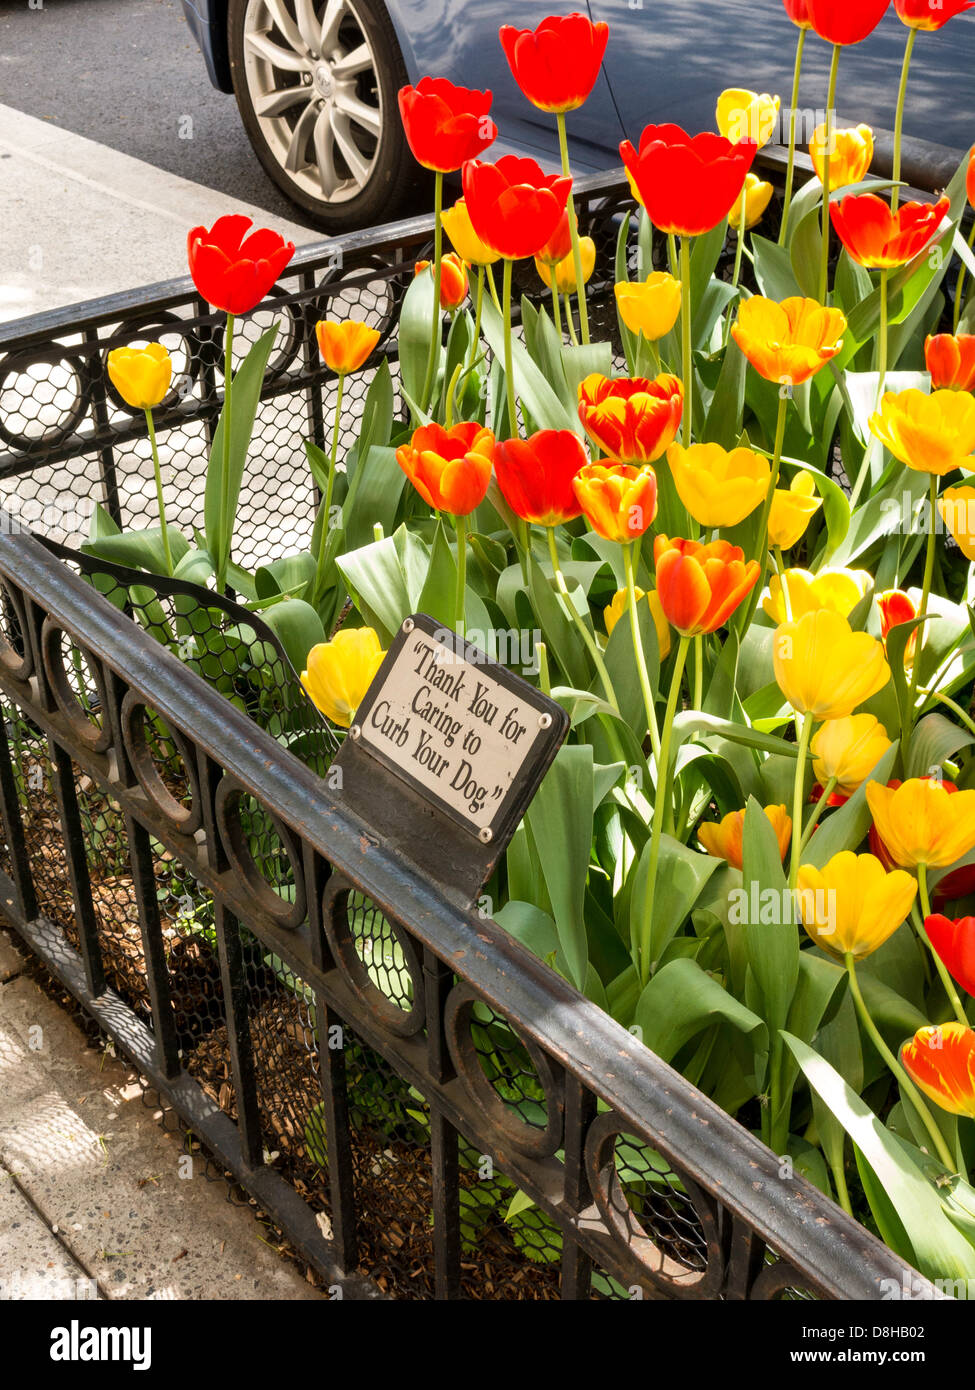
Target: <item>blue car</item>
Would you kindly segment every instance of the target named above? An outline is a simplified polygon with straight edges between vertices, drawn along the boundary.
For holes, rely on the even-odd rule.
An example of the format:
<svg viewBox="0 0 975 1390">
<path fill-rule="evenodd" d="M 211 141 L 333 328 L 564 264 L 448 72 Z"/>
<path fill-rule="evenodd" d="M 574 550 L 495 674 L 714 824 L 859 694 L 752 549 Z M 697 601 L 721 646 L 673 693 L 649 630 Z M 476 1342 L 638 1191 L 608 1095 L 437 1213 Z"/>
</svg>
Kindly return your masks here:
<svg viewBox="0 0 975 1390">
<path fill-rule="evenodd" d="M 517 150 L 551 166 L 558 157 L 554 120 L 531 106 L 515 85 L 497 37 L 501 22 L 532 28 L 548 14 L 569 11 L 546 0 L 188 0 L 182 3 L 215 87 L 235 95 L 247 134 L 270 177 L 318 226 L 335 233 L 393 219 L 407 211 L 417 189 L 417 169 L 403 136 L 397 108 L 397 89 L 428 74 L 495 92 L 492 111 L 501 133 L 488 158 Z M 568 116 L 572 163 L 578 173 L 618 166 L 618 145 L 625 136 L 636 142 L 647 122 L 673 121 L 692 131 L 713 128 L 715 99 L 724 87 L 744 87 L 790 97 L 796 30 L 776 0 L 589 0 L 590 18 L 609 22 L 610 34 L 602 74 L 585 106 Z M 975 18 L 964 14 L 939 33 L 920 33 L 910 77 L 905 127 L 908 137 L 962 153 L 975 142 Z M 842 125 L 866 121 L 878 132 L 890 131 L 906 31 L 891 9 L 869 39 L 841 53 L 838 116 Z M 823 114 L 830 48 L 812 33 L 807 38 L 800 96 L 800 138 L 807 139 Z"/>
</svg>

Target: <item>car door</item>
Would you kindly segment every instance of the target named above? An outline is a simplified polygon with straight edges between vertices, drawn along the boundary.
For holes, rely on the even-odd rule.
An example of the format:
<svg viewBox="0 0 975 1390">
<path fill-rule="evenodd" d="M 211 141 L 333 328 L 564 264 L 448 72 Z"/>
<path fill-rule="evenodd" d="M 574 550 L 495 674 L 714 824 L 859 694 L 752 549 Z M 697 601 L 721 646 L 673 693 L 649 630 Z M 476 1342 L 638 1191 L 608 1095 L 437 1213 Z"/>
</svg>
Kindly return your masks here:
<svg viewBox="0 0 975 1390">
<path fill-rule="evenodd" d="M 424 75 L 444 76 L 466 87 L 490 88 L 494 95 L 492 113 L 499 127 L 499 138 L 488 154 L 493 159 L 513 149 L 544 157 L 548 165 L 559 157 L 555 117 L 537 110 L 521 93 L 513 78 L 498 37 L 499 25 L 510 22 L 520 28 L 533 28 L 553 11 L 552 0 L 472 0 L 387 0 L 412 82 Z M 601 73 L 593 92 L 581 109 L 568 113 L 567 122 L 572 163 L 578 169 L 603 169 L 619 163 L 618 146 L 623 132 L 605 73 Z"/>
<path fill-rule="evenodd" d="M 784 109 L 790 101 L 797 30 L 777 0 L 591 0 L 592 18 L 610 23 L 610 34 L 604 66 L 626 136 L 636 143 L 646 123 L 674 122 L 693 132 L 715 128 L 715 103 L 720 91 L 731 86 L 779 94 Z M 967 150 L 975 137 L 975 19 L 962 15 L 940 34 L 921 34 L 914 51 L 905 116 L 906 135 Z M 907 32 L 892 8 L 872 35 L 860 44 L 843 49 L 839 62 L 838 115 L 841 124 L 869 123 L 877 131 L 892 130 L 900 64 Z M 831 47 L 810 31 L 804 46 L 803 75 L 798 106 L 800 144 L 805 146 L 816 123 L 823 120 Z"/>
</svg>

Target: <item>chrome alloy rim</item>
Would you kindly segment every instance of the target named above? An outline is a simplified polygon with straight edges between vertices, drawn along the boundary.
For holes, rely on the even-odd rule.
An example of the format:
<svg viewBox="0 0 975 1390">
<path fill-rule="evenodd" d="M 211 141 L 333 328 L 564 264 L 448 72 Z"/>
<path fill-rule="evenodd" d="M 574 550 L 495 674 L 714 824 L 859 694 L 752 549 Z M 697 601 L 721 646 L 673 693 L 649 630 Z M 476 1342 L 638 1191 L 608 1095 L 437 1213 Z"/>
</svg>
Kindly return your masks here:
<svg viewBox="0 0 975 1390">
<path fill-rule="evenodd" d="M 302 191 L 317 201 L 333 204 L 345 202 L 362 192 L 371 178 L 378 153 L 383 117 L 383 105 L 374 51 L 351 0 L 251 0 L 244 21 L 244 73 L 251 101 L 263 134 L 277 162 Z"/>
</svg>

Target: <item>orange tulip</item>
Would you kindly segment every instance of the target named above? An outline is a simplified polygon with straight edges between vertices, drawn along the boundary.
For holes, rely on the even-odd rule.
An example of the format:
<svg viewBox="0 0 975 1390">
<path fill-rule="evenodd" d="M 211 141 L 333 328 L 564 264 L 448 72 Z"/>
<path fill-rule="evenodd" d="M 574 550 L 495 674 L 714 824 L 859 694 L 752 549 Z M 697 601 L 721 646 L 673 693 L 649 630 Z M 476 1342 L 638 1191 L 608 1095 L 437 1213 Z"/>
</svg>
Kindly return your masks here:
<svg viewBox="0 0 975 1390">
<path fill-rule="evenodd" d="M 745 563 L 743 550 L 722 539 L 705 544 L 680 538 L 670 539 L 661 534 L 655 538 L 654 551 L 658 593 L 667 620 L 685 637 L 714 631 L 723 624 L 754 586 L 759 577 L 760 567 L 754 559 Z"/>
<path fill-rule="evenodd" d="M 323 320 L 316 323 L 316 334 L 323 360 L 331 370 L 343 376 L 362 368 L 380 338 L 380 332 L 361 322 L 348 320 L 342 322 Z"/>
<path fill-rule="evenodd" d="M 396 452 L 397 462 L 423 498 L 434 509 L 464 517 L 477 508 L 484 499 L 491 478 L 495 440 L 492 432 L 474 422 L 461 422 L 447 430 L 435 423 L 416 429 L 409 445 L 402 445 Z"/>
<path fill-rule="evenodd" d="M 968 165 L 966 175 L 966 193 L 969 204 L 975 209 L 975 144 L 970 151 Z"/>
<path fill-rule="evenodd" d="M 901 1059 L 905 1069 L 919 1089 L 945 1111 L 962 1116 L 975 1117 L 975 1032 L 955 1020 L 938 1025 L 921 1027 L 903 1049 Z"/>
<path fill-rule="evenodd" d="M 837 309 L 824 307 L 814 300 L 795 296 L 779 302 L 760 296 L 754 296 L 742 303 L 732 333 L 740 349 L 759 373 L 769 381 L 799 385 L 817 372 L 840 352 L 847 323 L 844 315 Z"/>
<path fill-rule="evenodd" d="M 468 294 L 468 281 L 467 268 L 464 262 L 456 252 L 448 252 L 442 256 L 441 263 L 440 288 L 439 298 L 441 308 L 446 311 L 454 311 L 462 305 Z M 433 267 L 430 261 L 415 262 L 415 275 L 419 275 Z"/>
<path fill-rule="evenodd" d="M 886 651 L 887 637 L 892 628 L 912 621 L 917 615 L 917 610 L 913 601 L 905 591 L 893 589 L 884 591 L 877 595 L 877 600 L 880 611 L 882 637 Z M 918 632 L 915 628 L 908 641 L 904 657 L 905 666 L 911 666 L 914 662 Z"/>
<path fill-rule="evenodd" d="M 745 813 L 744 809 L 726 814 L 718 823 L 701 823 L 698 833 L 699 843 L 708 855 L 724 859 L 735 868 L 741 869 L 743 864 L 743 834 Z M 775 832 L 781 858 L 784 858 L 790 843 L 792 827 L 791 817 L 787 814 L 786 805 L 766 805 L 764 811 Z"/>
<path fill-rule="evenodd" d="M 841 242 L 853 259 L 867 268 L 890 268 L 906 264 L 921 252 L 935 234 L 950 206 L 950 199 L 943 197 L 933 204 L 907 202 L 893 212 L 887 202 L 875 195 L 868 193 L 848 196 L 832 203 L 830 209 L 832 224 Z"/>
<path fill-rule="evenodd" d="M 610 460 L 603 463 L 590 463 L 581 468 L 573 480 L 573 488 L 587 520 L 594 531 L 605 539 L 627 544 L 643 534 L 655 518 L 657 503 L 656 478 L 652 470 Z"/>
<path fill-rule="evenodd" d="M 567 430 L 542 430 L 525 440 L 514 438 L 497 444 L 495 452 L 495 470 L 499 487 L 506 502 L 519 517 L 526 521 L 548 527 L 556 526 L 580 516 L 581 508 L 573 488 L 573 478 L 589 460 L 583 445 L 577 435 Z"/>
<path fill-rule="evenodd" d="M 579 415 L 585 431 L 595 443 L 614 459 L 629 463 L 649 463 L 659 458 L 674 440 L 681 421 L 683 402 L 683 389 L 680 381 L 672 375 L 660 375 L 654 380 L 639 378 L 610 379 L 594 372 L 581 382 L 578 389 Z"/>
<path fill-rule="evenodd" d="M 975 335 L 967 334 L 954 335 L 943 333 L 926 337 L 924 347 L 926 368 L 930 374 L 932 390 L 951 389 L 975 392 Z"/>
</svg>

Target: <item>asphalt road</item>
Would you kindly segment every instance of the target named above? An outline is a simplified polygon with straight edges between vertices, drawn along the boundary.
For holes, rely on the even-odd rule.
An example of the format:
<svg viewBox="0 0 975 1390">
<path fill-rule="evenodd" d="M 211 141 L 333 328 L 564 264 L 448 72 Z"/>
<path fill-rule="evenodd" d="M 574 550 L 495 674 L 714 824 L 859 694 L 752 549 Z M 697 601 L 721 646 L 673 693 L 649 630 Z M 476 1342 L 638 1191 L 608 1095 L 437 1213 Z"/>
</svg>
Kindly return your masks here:
<svg viewBox="0 0 975 1390">
<path fill-rule="evenodd" d="M 26 0 L 0 0 L 0 102 L 178 175 L 302 225 L 311 225 L 266 177 L 245 135 L 233 97 L 214 90 L 209 81 L 201 54 L 184 21 L 179 0 L 43 0 L 43 9 L 30 9 Z M 191 138 L 181 138 L 181 131 L 191 131 Z"/>
</svg>

